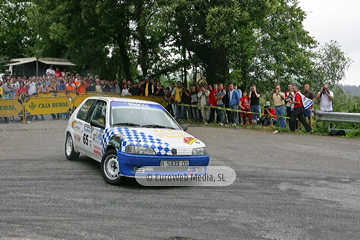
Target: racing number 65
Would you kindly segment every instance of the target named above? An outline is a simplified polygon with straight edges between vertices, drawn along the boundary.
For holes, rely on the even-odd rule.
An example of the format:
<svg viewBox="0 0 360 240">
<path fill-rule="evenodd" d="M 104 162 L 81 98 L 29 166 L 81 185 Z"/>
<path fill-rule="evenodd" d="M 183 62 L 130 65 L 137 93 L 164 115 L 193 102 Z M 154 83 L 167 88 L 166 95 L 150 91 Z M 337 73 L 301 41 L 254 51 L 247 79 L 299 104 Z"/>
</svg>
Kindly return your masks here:
<svg viewBox="0 0 360 240">
<path fill-rule="evenodd" d="M 89 135 L 88 134 L 84 134 L 83 137 L 83 141 L 84 145 L 88 145 L 88 139 Z"/>
</svg>

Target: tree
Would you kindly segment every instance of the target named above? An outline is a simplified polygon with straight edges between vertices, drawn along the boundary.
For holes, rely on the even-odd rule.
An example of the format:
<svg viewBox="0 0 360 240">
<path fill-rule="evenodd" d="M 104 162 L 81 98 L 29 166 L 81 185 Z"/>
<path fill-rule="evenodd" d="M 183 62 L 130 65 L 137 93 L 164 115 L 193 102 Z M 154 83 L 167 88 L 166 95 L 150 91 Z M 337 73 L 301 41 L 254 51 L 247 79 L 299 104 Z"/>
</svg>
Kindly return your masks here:
<svg viewBox="0 0 360 240">
<path fill-rule="evenodd" d="M 36 38 L 34 36 L 33 31 L 28 25 L 26 11 L 30 1 L 18 0 L 2 0 L 0 3 L 0 41 L 1 45 L 0 50 L 0 55 L 4 59 L 8 60 L 12 58 L 30 57 L 32 54 L 31 49 L 34 44 Z"/>
<path fill-rule="evenodd" d="M 348 57 L 346 55 L 341 49 L 340 44 L 336 41 L 332 40 L 319 48 L 319 50 L 315 53 L 314 62 L 315 63 L 314 67 L 314 71 L 312 77 L 318 88 L 319 88 L 325 83 L 333 86 L 346 78 L 346 72 L 352 63 L 353 61 Z"/>
</svg>

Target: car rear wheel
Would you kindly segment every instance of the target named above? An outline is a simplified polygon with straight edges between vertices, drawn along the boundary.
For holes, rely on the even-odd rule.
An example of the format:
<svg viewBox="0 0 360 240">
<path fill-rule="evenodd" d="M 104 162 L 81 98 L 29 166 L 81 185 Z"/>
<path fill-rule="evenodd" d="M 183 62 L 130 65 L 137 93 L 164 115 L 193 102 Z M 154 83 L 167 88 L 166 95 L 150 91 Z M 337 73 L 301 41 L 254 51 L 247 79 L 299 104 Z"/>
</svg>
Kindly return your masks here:
<svg viewBox="0 0 360 240">
<path fill-rule="evenodd" d="M 76 160 L 79 156 L 80 153 L 75 152 L 74 147 L 74 145 L 72 137 L 70 133 L 68 133 L 66 138 L 65 145 L 65 154 L 67 159 L 70 160 Z"/>
<path fill-rule="evenodd" d="M 120 175 L 120 170 L 119 166 L 118 159 L 116 152 L 114 149 L 109 149 L 104 155 L 101 162 L 101 173 L 105 181 L 110 184 L 115 185 L 119 185 L 123 183 L 125 179 L 125 177 Z"/>
</svg>

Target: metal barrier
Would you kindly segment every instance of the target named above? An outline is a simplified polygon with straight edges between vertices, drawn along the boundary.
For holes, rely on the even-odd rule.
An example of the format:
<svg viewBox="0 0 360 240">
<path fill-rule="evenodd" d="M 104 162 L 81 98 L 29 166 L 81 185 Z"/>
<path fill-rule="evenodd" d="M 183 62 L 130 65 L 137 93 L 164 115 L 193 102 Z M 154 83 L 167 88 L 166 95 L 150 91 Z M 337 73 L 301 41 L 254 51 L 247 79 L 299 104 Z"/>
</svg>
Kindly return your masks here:
<svg viewBox="0 0 360 240">
<path fill-rule="evenodd" d="M 323 121 L 340 122 L 359 123 L 360 123 L 360 113 L 354 113 L 334 112 L 329 112 L 315 111 L 315 120 L 318 121 Z"/>
</svg>

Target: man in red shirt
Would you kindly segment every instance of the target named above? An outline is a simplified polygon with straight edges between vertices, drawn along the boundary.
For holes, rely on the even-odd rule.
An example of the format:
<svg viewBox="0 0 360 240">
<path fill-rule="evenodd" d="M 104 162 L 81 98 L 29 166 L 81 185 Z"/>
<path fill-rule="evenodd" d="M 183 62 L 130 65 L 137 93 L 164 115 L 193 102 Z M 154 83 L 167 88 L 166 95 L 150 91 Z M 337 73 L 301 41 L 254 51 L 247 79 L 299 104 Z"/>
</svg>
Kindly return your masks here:
<svg viewBox="0 0 360 240">
<path fill-rule="evenodd" d="M 293 106 L 294 109 L 290 118 L 290 131 L 295 131 L 295 130 L 297 119 L 300 121 L 308 132 L 313 132 L 312 128 L 309 125 L 306 121 L 304 114 L 304 110 L 305 111 L 302 99 L 302 95 L 297 86 L 293 85 L 295 86 L 292 86 L 293 91 L 295 94 L 294 100 L 289 101 Z"/>
<path fill-rule="evenodd" d="M 214 84 L 212 89 L 211 85 L 208 86 L 208 90 L 210 91 L 209 99 L 208 100 L 209 106 L 211 106 L 210 111 L 210 117 L 208 123 L 214 122 L 215 120 L 215 116 L 216 108 L 213 108 L 217 106 L 216 94 L 218 91 L 218 85 L 216 84 Z M 219 116 L 217 117 L 217 121 L 220 121 Z"/>
<path fill-rule="evenodd" d="M 58 69 L 60 68 L 56 68 L 55 75 L 56 78 L 58 78 L 62 77 L 62 72 Z"/>
</svg>

